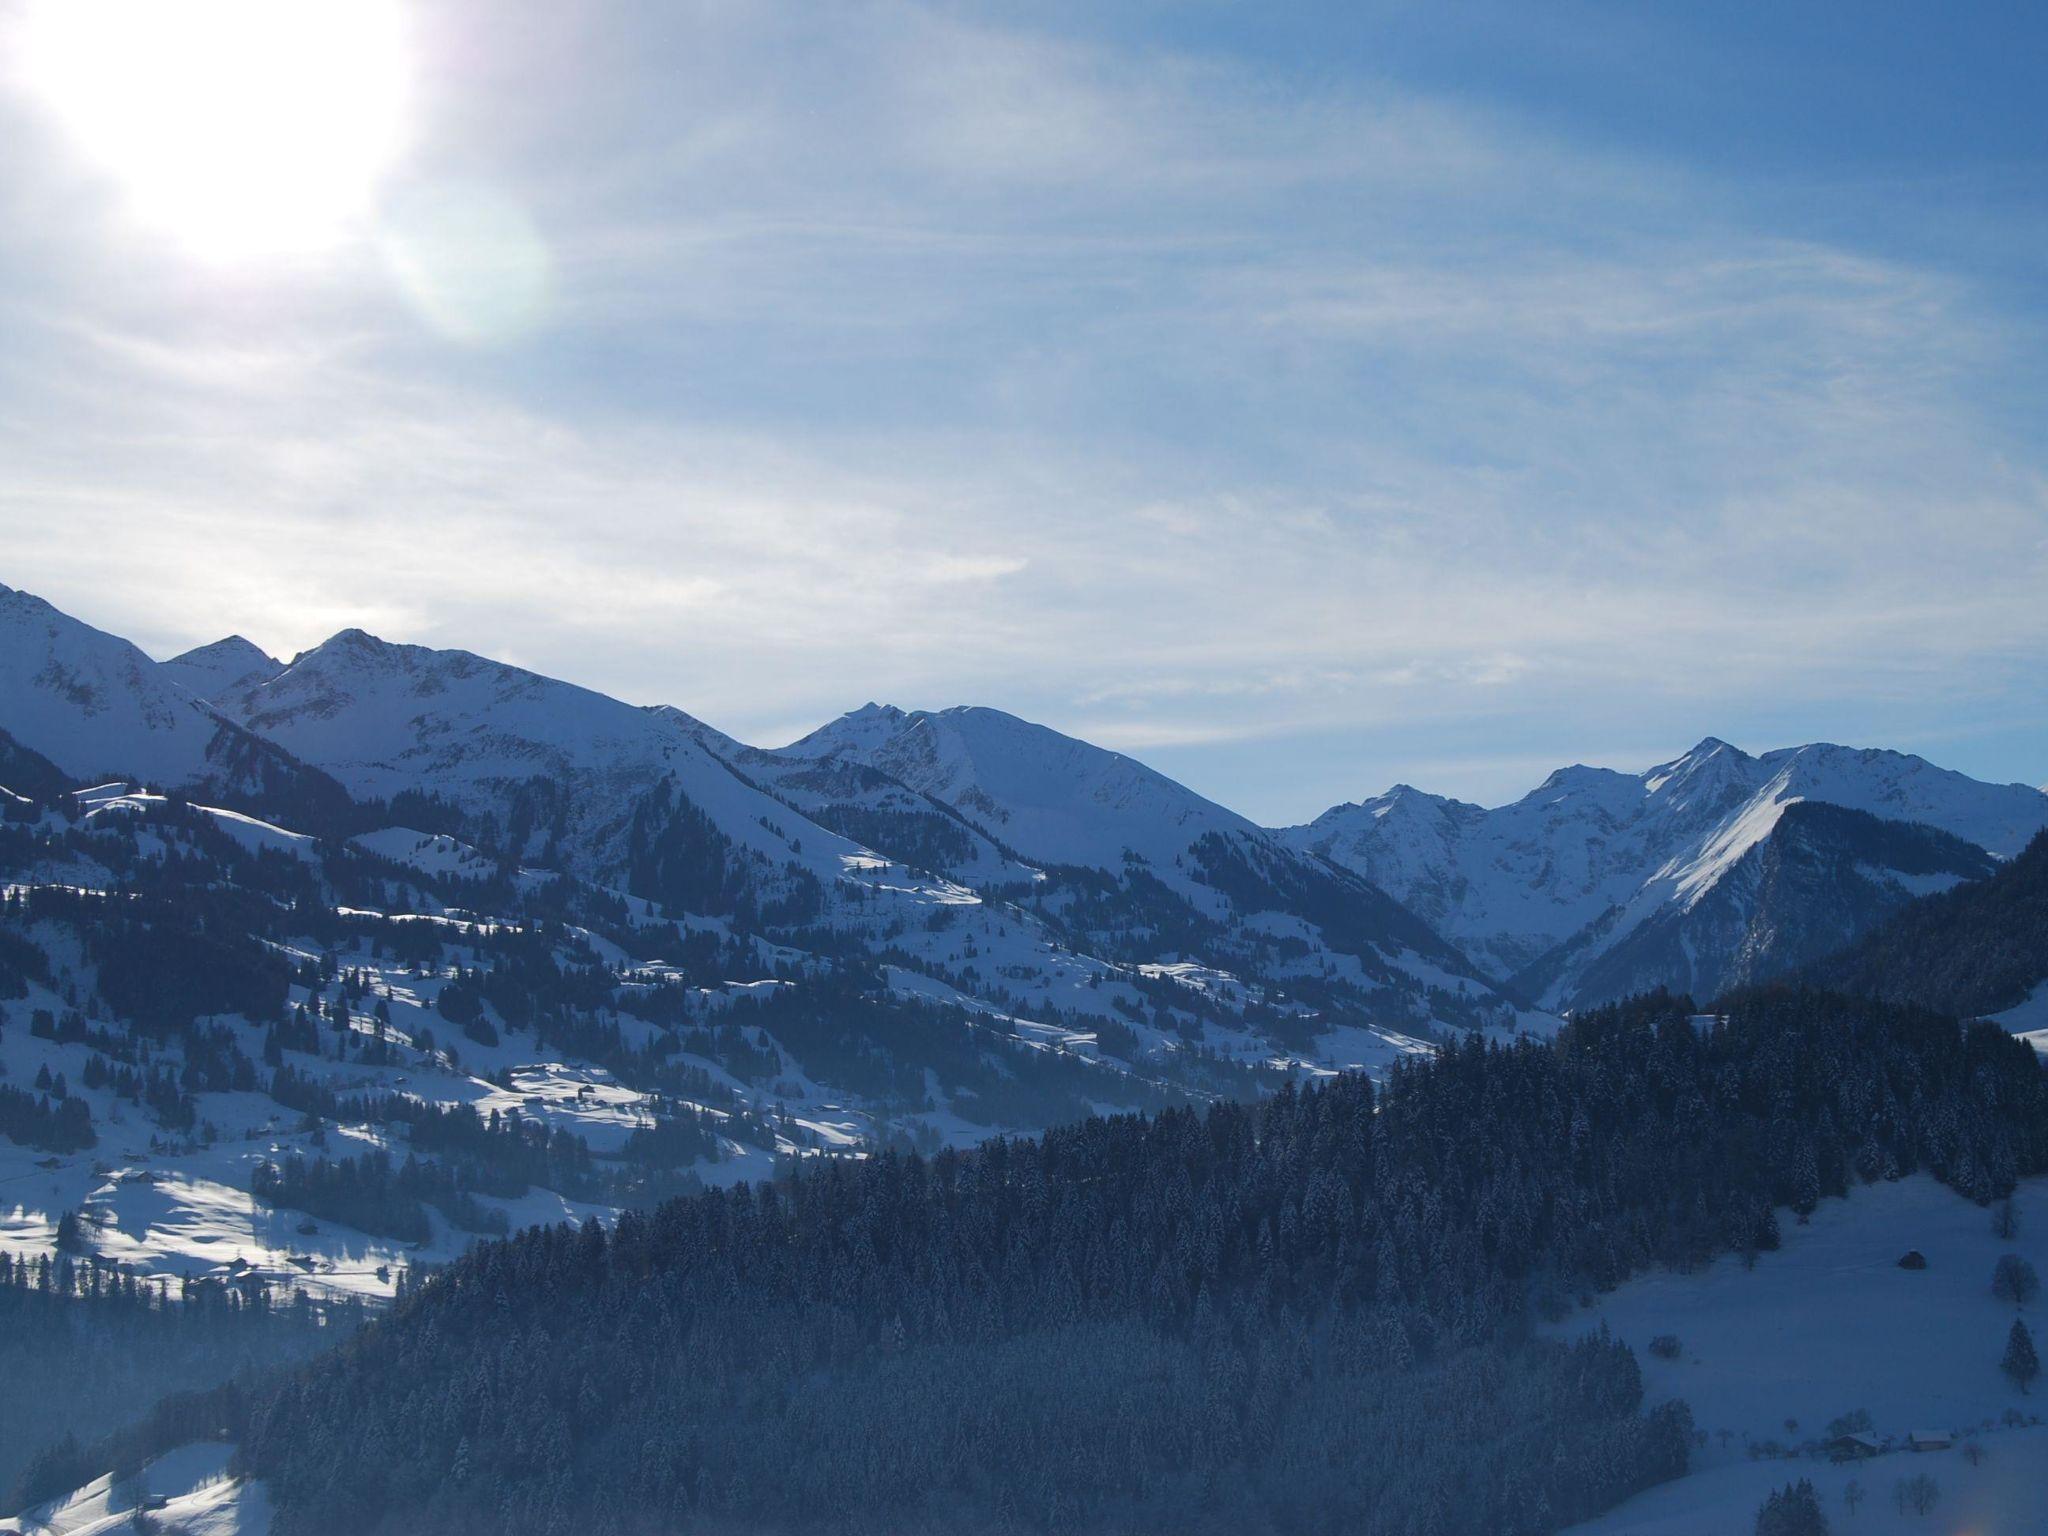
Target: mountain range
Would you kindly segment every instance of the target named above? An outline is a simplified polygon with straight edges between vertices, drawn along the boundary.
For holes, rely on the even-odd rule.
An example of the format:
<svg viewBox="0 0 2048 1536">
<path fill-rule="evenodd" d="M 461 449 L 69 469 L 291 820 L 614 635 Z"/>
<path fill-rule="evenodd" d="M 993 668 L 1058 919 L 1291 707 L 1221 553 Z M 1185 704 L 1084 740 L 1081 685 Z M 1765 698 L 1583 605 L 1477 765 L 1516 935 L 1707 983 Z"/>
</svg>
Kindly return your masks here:
<svg viewBox="0 0 2048 1536">
<path fill-rule="evenodd" d="M 400 645 L 351 629 L 284 663 L 236 635 L 160 663 L 27 594 L 0 587 L 0 759 L 19 783 L 122 775 L 357 832 L 418 821 L 497 858 L 590 880 L 678 911 L 816 939 L 825 932 L 903 954 L 930 984 L 1014 1014 L 1061 1009 L 1102 1014 L 1100 967 L 1151 991 L 1152 1044 L 1200 1042 L 1242 1056 L 1277 1049 L 1341 1065 L 1391 1058 L 1403 1040 L 1447 1028 L 1543 1028 L 1546 1016 L 1661 985 L 1702 996 L 1818 961 L 1918 898 L 1984 878 L 2048 824 L 2048 795 L 2026 785 L 1987 785 L 1905 753 L 1817 744 L 1752 755 L 1716 738 L 1642 773 L 1572 765 L 1515 802 L 1490 809 L 1402 785 L 1294 827 L 1266 829 L 1124 755 L 986 707 L 910 710 L 870 703 L 777 750 L 747 746 L 673 706 L 642 707 L 466 652 Z M 974 958 L 929 939 L 933 906 L 1001 914 L 1002 940 Z M 1176 1000 L 1204 1023 L 1174 1020 Z"/>
<path fill-rule="evenodd" d="M 1546 1007 L 1584 1006 L 1661 985 L 1703 996 L 1789 969 L 1838 947 L 1911 900 L 1984 876 L 2048 824 L 2048 795 L 2026 785 L 1987 785 L 1905 753 L 1817 744 L 1752 755 L 1710 737 L 1679 758 L 1635 774 L 1581 765 L 1560 769 L 1522 799 L 1491 810 L 1401 785 L 1375 798 L 1336 807 L 1285 834 L 1294 845 L 1352 869 L 1389 891 L 1461 948 L 1487 978 Z"/>
</svg>

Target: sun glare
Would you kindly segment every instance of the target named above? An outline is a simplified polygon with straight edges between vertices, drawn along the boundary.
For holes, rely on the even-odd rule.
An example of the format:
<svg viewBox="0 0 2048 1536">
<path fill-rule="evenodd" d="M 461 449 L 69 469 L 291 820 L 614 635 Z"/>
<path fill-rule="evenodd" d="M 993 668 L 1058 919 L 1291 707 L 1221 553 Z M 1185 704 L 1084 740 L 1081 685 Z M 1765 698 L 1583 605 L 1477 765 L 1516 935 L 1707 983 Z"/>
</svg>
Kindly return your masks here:
<svg viewBox="0 0 2048 1536">
<path fill-rule="evenodd" d="M 226 260 L 320 248 L 342 236 L 369 212 L 380 181 L 404 146 L 410 69 L 404 19 L 396 0 L 35 0 L 28 14 L 23 61 L 29 81 L 91 160 L 118 184 L 129 212 L 205 260 Z"/>
</svg>

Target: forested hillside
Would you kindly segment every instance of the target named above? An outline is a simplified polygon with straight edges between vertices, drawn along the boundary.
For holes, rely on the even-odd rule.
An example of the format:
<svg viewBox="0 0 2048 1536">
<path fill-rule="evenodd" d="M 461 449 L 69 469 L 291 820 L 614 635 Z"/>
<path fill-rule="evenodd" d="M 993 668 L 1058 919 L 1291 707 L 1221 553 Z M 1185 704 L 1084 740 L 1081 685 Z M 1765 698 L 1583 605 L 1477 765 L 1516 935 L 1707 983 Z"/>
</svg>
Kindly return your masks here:
<svg viewBox="0 0 2048 1536">
<path fill-rule="evenodd" d="M 1985 880 L 1922 899 L 1897 914 L 1858 943 L 1812 968 L 1810 976 L 1819 984 L 1891 1000 L 1908 1001 L 1966 1017 L 2000 1012 L 2021 1003 L 2048 975 L 2048 833 L 2042 834 Z"/>
<path fill-rule="evenodd" d="M 604 1229 L 556 1227 L 481 1246 L 353 1342 L 254 1405 L 221 1408 L 277 1502 L 279 1532 L 1152 1529 L 1507 1533 L 1552 1530 L 1684 1468 L 1691 1428 L 1684 1409 L 1643 1404 L 1633 1355 L 1600 1338 L 1572 1347 L 1530 1339 L 1529 1319 L 1646 1265 L 1776 1245 L 1775 1205 L 1801 1212 L 1857 1183 L 1924 1169 L 1984 1201 L 2048 1165 L 2048 1084 L 2034 1052 L 1993 1028 L 1816 993 L 1776 990 L 1734 999 L 1722 1022 L 1701 1028 L 1688 1001 L 1659 996 L 1586 1016 L 1552 1046 L 1471 1044 L 1397 1070 L 1383 1089 L 1354 1077 L 1248 1104 L 1088 1121 L 1032 1140 L 820 1166 L 779 1185 L 694 1195 Z"/>
</svg>

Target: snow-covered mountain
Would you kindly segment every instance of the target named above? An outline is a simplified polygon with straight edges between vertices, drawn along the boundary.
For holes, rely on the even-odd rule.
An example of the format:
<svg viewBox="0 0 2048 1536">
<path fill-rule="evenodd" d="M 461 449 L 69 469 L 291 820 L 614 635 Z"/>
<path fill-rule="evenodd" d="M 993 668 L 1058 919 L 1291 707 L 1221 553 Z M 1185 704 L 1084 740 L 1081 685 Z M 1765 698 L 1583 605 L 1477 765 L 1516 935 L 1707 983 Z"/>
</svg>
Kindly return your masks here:
<svg viewBox="0 0 2048 1536">
<path fill-rule="evenodd" d="M 887 773 L 849 755 L 806 756 L 749 747 L 693 721 L 703 743 L 743 775 L 811 819 L 908 865 L 978 888 L 1028 886 L 1042 878 L 1040 871 L 1008 850 L 948 804 L 912 788 Z"/>
<path fill-rule="evenodd" d="M 346 630 L 298 657 L 277 675 L 226 694 L 221 707 L 259 734 L 330 773 L 359 798 L 385 801 L 406 793 L 433 796 L 488 824 L 492 837 L 519 857 L 628 886 L 636 858 L 645 863 L 651 842 L 675 829 L 677 807 L 686 802 L 706 819 L 715 844 L 703 857 L 740 860 L 774 885 L 791 864 L 818 878 L 830 878 L 862 849 L 819 828 L 793 824 L 786 808 L 743 781 L 704 748 L 679 712 L 637 707 L 584 688 L 466 652 L 386 642 L 359 630 Z"/>
<path fill-rule="evenodd" d="M 287 664 L 265 652 L 242 636 L 236 635 L 187 651 L 162 664 L 163 671 L 190 693 L 211 703 L 247 688 L 269 681 L 285 670 Z"/>
<path fill-rule="evenodd" d="M 870 703 L 771 755 L 822 766 L 862 765 L 943 807 L 1038 874 L 1030 895 L 1034 906 L 1106 953 L 1152 955 L 1220 967 L 1311 999 L 1320 1013 L 1418 1021 L 1431 1016 L 1495 1023 L 1516 1022 L 1516 1011 L 1476 978 L 1466 957 L 1374 884 L 1315 855 L 1302 853 L 1264 829 L 1130 758 L 993 709 L 967 706 L 916 712 Z"/>
<path fill-rule="evenodd" d="M 1130 758 L 993 709 L 967 706 L 926 713 L 870 703 L 782 749 L 787 756 L 862 762 L 955 809 L 990 835 L 1032 861 L 1120 871 L 1135 857 L 1168 883 L 1184 889 L 1192 883 L 1186 856 L 1207 835 L 1264 842 L 1268 835 L 1245 819 Z"/>
<path fill-rule="evenodd" d="M 2048 797 L 2024 785 L 1988 785 L 1902 753 L 1816 744 L 1752 756 L 1711 737 L 1680 758 L 1636 775 L 1582 765 L 1559 770 L 1521 800 L 1492 810 L 1400 787 L 1369 801 L 1335 807 L 1312 823 L 1284 831 L 1288 840 L 1376 880 L 1467 951 L 1489 974 L 1555 1006 L 1612 995 L 1601 976 L 1650 975 L 1628 964 L 1602 962 L 1648 923 L 1670 934 L 1675 914 L 1691 913 L 1776 832 L 1789 806 L 1820 803 L 1932 829 L 2007 858 L 2048 822 Z M 1692 942 L 1705 942 L 1709 925 L 1723 934 L 1712 955 L 1693 955 L 1664 980 L 1738 973 L 1736 928 L 1701 921 Z M 1832 917 L 1807 913 L 1818 926 L 1851 915 L 1852 902 Z M 1911 878 L 1894 882 L 1902 893 L 1920 893 Z"/>
<path fill-rule="evenodd" d="M 0 586 L 0 730 L 16 749 L 34 755 L 74 782 L 100 776 L 145 780 L 155 785 L 206 791 L 229 799 L 270 794 L 331 806 L 337 798 L 333 784 L 187 690 L 175 677 L 133 644 L 76 620 L 29 593 Z"/>
<path fill-rule="evenodd" d="M 1517 983 L 1537 995 L 1567 991 L 1576 1005 L 1610 1001 L 1662 986 L 1706 999 L 1735 987 L 1769 979 L 1832 954 L 1920 896 L 1986 878 L 1999 866 L 1996 859 L 1974 844 L 1924 824 L 1890 821 L 1820 801 L 1794 801 L 1785 805 L 1773 829 L 1695 889 L 1673 899 L 1655 879 L 1628 905 L 1594 924 L 1521 973 Z"/>
</svg>

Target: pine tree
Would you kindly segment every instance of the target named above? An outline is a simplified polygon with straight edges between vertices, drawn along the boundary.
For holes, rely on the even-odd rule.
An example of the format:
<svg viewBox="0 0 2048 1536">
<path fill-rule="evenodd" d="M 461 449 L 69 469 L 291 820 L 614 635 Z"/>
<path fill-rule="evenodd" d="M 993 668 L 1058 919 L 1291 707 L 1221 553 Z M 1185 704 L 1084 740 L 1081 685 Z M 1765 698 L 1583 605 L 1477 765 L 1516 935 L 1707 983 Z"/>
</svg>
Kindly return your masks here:
<svg viewBox="0 0 2048 1536">
<path fill-rule="evenodd" d="M 1772 1493 L 1758 1510 L 1755 1526 L 1756 1536 L 1828 1536 L 1829 1527 L 1811 1480 L 1802 1479 Z"/>
<path fill-rule="evenodd" d="M 2023 1392 L 2027 1391 L 2032 1380 L 2039 1374 L 2040 1364 L 2032 1337 L 2023 1320 L 2015 1319 L 2001 1366 Z"/>
<path fill-rule="evenodd" d="M 1999 1299 L 2023 1307 L 2039 1290 L 2039 1277 L 2032 1264 L 2017 1254 L 2007 1254 L 2000 1257 L 1995 1266 L 1992 1286 L 1993 1294 Z"/>
</svg>

